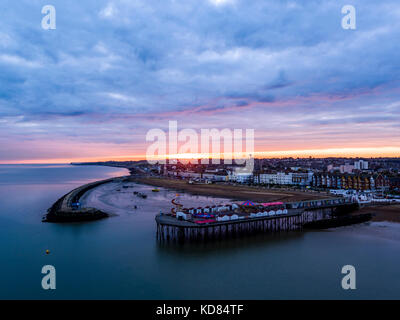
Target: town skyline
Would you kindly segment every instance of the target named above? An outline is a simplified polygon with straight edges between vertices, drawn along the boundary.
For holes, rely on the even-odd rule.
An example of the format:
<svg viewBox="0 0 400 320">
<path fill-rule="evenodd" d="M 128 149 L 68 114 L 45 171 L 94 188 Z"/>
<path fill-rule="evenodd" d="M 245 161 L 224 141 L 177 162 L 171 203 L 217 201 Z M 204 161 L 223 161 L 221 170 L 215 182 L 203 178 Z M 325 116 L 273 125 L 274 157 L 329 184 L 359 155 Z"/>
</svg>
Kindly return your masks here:
<svg viewBox="0 0 400 320">
<path fill-rule="evenodd" d="M 0 161 L 0 164 L 4 165 L 23 164 L 61 164 L 80 163 L 103 162 L 109 162 L 116 161 L 114 162 L 137 161 L 146 161 L 146 155 L 142 155 L 133 157 L 125 156 L 120 157 L 116 156 L 112 157 L 86 158 L 58 159 L 42 159 L 26 161 L 27 160 L 16 161 L 12 162 Z M 310 159 L 347 159 L 351 160 L 356 159 L 399 159 L 400 155 L 382 155 L 372 156 L 350 155 L 339 155 L 331 154 L 333 155 L 309 156 L 286 155 L 278 156 L 272 156 L 266 157 L 261 155 L 257 156 L 258 152 L 255 152 L 254 159 L 263 160 L 261 159 L 271 160 L 278 159 L 282 160 L 287 159 Z M 184 156 L 180 157 L 171 157 L 167 159 L 185 160 L 192 161 L 200 161 L 201 159 L 214 158 L 220 159 L 222 161 L 224 157 L 213 157 L 209 156 L 195 157 L 191 157 Z"/>
</svg>

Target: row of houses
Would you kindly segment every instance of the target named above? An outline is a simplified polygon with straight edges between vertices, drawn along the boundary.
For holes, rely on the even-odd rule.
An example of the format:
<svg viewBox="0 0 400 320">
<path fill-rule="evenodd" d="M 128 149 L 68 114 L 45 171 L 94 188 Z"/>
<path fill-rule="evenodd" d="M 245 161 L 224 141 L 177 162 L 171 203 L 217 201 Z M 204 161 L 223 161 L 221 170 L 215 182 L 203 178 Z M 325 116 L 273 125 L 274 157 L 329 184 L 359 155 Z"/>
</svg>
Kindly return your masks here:
<svg viewBox="0 0 400 320">
<path fill-rule="evenodd" d="M 220 182 L 229 181 L 241 183 L 269 184 L 284 185 L 310 185 L 313 173 L 311 172 L 306 173 L 298 172 L 285 172 L 263 173 L 249 173 L 232 170 L 233 171 L 203 172 L 202 173 L 189 171 L 166 171 L 165 174 L 169 176 L 173 176 L 188 179 L 199 179 Z"/>
<path fill-rule="evenodd" d="M 218 221 L 225 221 L 242 219 L 255 218 L 265 217 L 279 215 L 284 215 L 288 214 L 288 210 L 286 209 L 282 209 L 284 210 L 280 210 L 274 211 L 275 210 L 266 211 L 262 211 L 255 213 L 250 213 L 249 215 L 245 216 L 236 214 L 232 214 L 220 215 L 216 217 L 217 222 Z"/>
<path fill-rule="evenodd" d="M 284 215 L 288 214 L 288 210 L 285 208 L 281 208 L 283 209 L 275 210 L 252 212 L 247 215 L 240 214 L 229 212 L 231 213 L 226 213 L 220 212 L 211 217 L 205 217 L 201 216 L 200 218 L 213 218 L 211 219 L 205 220 L 206 222 L 217 221 L 225 221 L 245 219 L 265 217 L 279 215 Z M 194 212 L 188 211 L 178 211 L 176 214 L 176 218 L 179 220 L 191 220 L 194 218 L 198 218 L 200 214 L 195 214 Z"/>
<path fill-rule="evenodd" d="M 376 175 L 370 174 L 354 174 L 299 172 L 289 172 L 249 173 L 232 171 L 212 172 L 205 172 L 201 173 L 188 171 L 184 172 L 168 171 L 168 175 L 173 176 L 177 176 L 188 179 L 200 179 L 218 182 L 223 182 L 230 181 L 240 183 L 251 183 L 265 185 L 288 185 L 309 186 L 321 188 L 344 189 L 365 190 L 386 189 L 392 187 L 400 187 L 400 178 L 390 178 L 380 174 Z"/>
<path fill-rule="evenodd" d="M 203 207 L 195 208 L 190 208 L 186 210 L 191 214 L 195 214 L 199 215 L 202 214 L 206 214 L 210 213 L 213 214 L 226 211 L 232 211 L 238 209 L 239 207 L 237 204 L 233 203 L 232 204 L 224 205 L 216 205 Z"/>
<path fill-rule="evenodd" d="M 229 176 L 224 172 L 203 172 L 203 173 L 188 171 L 166 171 L 165 175 L 184 178 L 187 179 L 197 179 L 208 180 L 218 182 L 228 181 L 229 180 Z"/>
<path fill-rule="evenodd" d="M 338 174 L 313 174 L 311 181 L 311 186 L 316 187 L 322 188 L 343 189 L 366 190 L 373 190 L 383 188 L 390 188 L 390 180 L 386 177 L 382 175 L 360 175 Z"/>
<path fill-rule="evenodd" d="M 290 173 L 282 172 L 278 172 L 276 173 L 262 173 L 255 175 L 255 180 L 254 178 L 255 183 L 262 184 L 270 184 L 291 185 L 310 185 L 313 174 L 312 172 L 305 173 L 297 172 L 288 172 Z"/>
</svg>

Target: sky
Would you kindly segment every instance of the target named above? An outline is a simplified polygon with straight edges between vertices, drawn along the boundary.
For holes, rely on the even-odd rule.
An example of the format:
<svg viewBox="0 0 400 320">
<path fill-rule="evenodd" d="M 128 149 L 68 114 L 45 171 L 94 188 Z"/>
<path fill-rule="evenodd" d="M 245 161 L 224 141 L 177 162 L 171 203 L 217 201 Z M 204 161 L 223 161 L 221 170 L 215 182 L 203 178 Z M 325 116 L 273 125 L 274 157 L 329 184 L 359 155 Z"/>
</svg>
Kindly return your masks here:
<svg viewBox="0 0 400 320">
<path fill-rule="evenodd" d="M 199 131 L 204 128 L 255 129 L 255 154 L 263 156 L 400 156 L 400 2 L 396 0 L 325 0 L 294 1 L 290 0 L 90 0 L 76 1 L 2 0 L 0 8 L 0 163 L 39 163 L 143 158 L 149 145 L 145 137 L 150 129 L 168 130 L 169 121 L 177 121 L 179 129 L 189 128 Z M 342 7 L 348 3 L 356 7 L 356 30 L 342 29 Z M 49 4 L 56 8 L 56 30 L 42 29 L 42 7 Z"/>
</svg>

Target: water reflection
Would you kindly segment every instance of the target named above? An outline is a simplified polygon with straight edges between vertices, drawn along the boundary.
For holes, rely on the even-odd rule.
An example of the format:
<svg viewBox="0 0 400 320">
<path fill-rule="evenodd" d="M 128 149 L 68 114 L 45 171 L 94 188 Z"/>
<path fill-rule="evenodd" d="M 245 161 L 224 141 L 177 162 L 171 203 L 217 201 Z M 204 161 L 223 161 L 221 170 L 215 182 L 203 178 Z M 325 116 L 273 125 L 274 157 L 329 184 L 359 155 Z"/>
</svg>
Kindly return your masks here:
<svg viewBox="0 0 400 320">
<path fill-rule="evenodd" d="M 256 235 L 205 243 L 184 243 L 181 247 L 175 243 L 159 244 L 156 240 L 156 225 L 153 217 L 161 210 L 168 211 L 171 207 L 171 199 L 176 196 L 176 192 L 160 188 L 160 193 L 153 193 L 150 186 L 135 185 L 134 190 L 146 193 L 149 198 L 143 199 L 133 195 L 133 190 L 122 191 L 118 198 L 106 192 L 98 197 L 100 201 L 117 208 L 118 216 L 98 221 L 81 223 L 59 224 L 41 223 L 41 217 L 50 205 L 61 196 L 79 185 L 78 181 L 87 182 L 104 178 L 120 170 L 106 167 L 36 166 L 29 168 L 5 168 L 0 165 L 0 255 L 3 259 L 0 281 L 0 299 L 48 299 L 49 295 L 40 287 L 41 267 L 47 263 L 57 267 L 57 289 L 50 297 L 56 299 L 274 299 L 299 299 L 316 298 L 349 299 L 349 294 L 340 288 L 341 266 L 351 264 L 357 267 L 357 281 L 360 285 L 356 292 L 352 292 L 351 298 L 381 298 L 391 299 L 400 297 L 400 241 L 398 224 L 368 225 L 321 232 L 294 232 Z M 226 203 L 226 199 L 180 194 L 180 200 L 186 206 L 203 206 L 212 203 Z M 124 201 L 130 205 L 139 205 L 137 210 L 124 210 Z M 45 255 L 45 249 L 50 249 L 51 254 Z"/>
<path fill-rule="evenodd" d="M 233 238 L 226 238 L 203 241 L 180 242 L 176 241 L 168 240 L 161 241 L 157 240 L 156 242 L 159 252 L 164 251 L 168 253 L 182 254 L 195 252 L 206 256 L 209 255 L 213 255 L 216 253 L 227 252 L 230 250 L 252 250 L 257 248 L 270 247 L 276 246 L 283 242 L 288 243 L 291 241 L 297 241 L 305 236 L 303 231 L 291 231 L 290 232 L 274 233 L 261 233 L 250 235 L 244 235 Z"/>
</svg>

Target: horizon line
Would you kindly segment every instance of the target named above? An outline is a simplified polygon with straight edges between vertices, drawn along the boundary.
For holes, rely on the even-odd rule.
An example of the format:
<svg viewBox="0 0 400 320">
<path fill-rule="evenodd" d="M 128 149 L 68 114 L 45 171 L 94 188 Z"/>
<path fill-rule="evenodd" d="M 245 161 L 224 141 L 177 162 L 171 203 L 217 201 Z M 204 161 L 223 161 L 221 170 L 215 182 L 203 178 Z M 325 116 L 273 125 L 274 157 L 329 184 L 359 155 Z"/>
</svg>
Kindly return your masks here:
<svg viewBox="0 0 400 320">
<path fill-rule="evenodd" d="M 182 153 L 166 155 L 153 155 L 153 159 L 145 154 L 141 154 L 133 155 L 129 154 L 121 156 L 105 155 L 100 155 L 96 157 L 68 158 L 27 159 L 15 160 L 17 159 L 0 161 L 0 164 L 65 164 L 87 162 L 126 161 L 162 160 L 167 159 L 181 159 L 190 160 L 211 158 L 228 159 L 242 159 L 251 156 L 255 159 L 274 159 L 297 158 L 301 159 L 310 158 L 322 159 L 327 158 L 396 158 L 400 157 L 400 147 L 394 146 L 384 146 L 377 148 L 368 147 L 350 148 L 337 148 L 315 149 L 292 150 L 272 151 L 261 151 L 228 153 L 230 152 L 208 153 Z"/>
<path fill-rule="evenodd" d="M 69 165 L 91 163 L 119 162 L 134 162 L 147 161 L 147 159 L 136 159 L 136 160 L 129 158 L 125 159 L 118 159 L 120 160 L 112 159 L 100 159 L 96 160 L 84 159 L 81 161 L 69 161 L 59 160 L 63 162 L 50 161 L 52 162 L 43 162 L 42 160 L 38 160 L 10 162 L 1 162 L 0 160 L 0 165 Z M 303 160 L 312 159 L 369 159 L 400 159 L 400 155 L 398 156 L 337 156 L 333 156 L 316 156 L 296 157 L 292 156 L 278 157 L 254 157 L 254 159 L 271 159 L 269 160 L 278 159 L 282 160 L 287 159 L 305 159 Z M 176 160 L 182 160 L 190 162 L 190 160 L 201 160 L 201 158 L 193 158 L 191 159 L 185 158 Z M 225 158 L 219 158 L 222 162 Z"/>
</svg>

